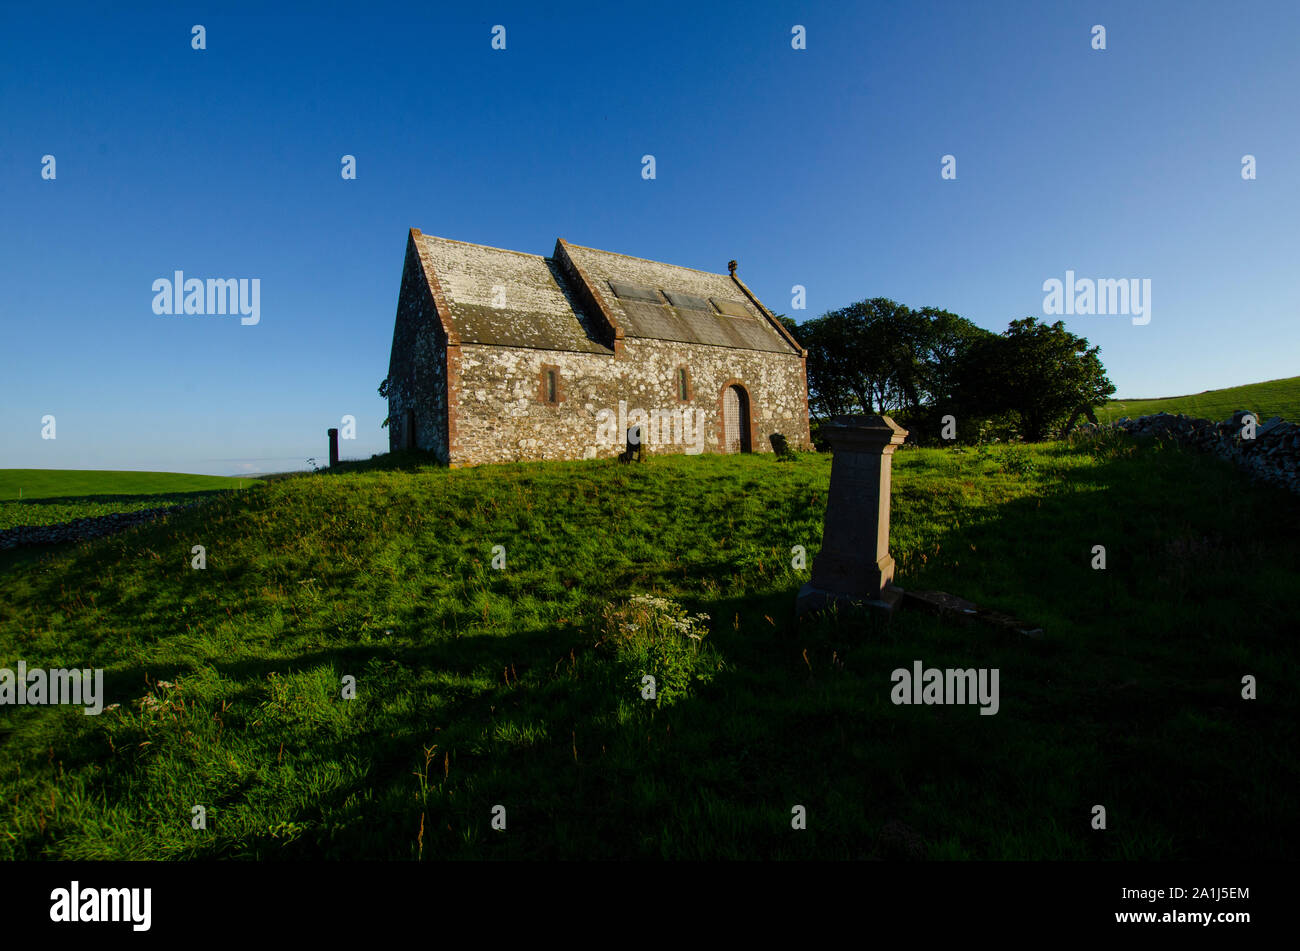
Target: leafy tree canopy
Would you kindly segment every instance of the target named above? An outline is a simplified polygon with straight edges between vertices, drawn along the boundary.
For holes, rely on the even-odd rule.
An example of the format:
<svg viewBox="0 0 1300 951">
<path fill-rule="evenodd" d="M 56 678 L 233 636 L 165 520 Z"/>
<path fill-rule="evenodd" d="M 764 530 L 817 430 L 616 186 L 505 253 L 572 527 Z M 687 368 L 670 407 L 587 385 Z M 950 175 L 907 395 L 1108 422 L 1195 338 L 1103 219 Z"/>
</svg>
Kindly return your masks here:
<svg viewBox="0 0 1300 951">
<path fill-rule="evenodd" d="M 1049 325 L 1032 317 L 1013 321 L 1002 335 L 985 339 L 967 353 L 954 373 L 954 403 L 964 412 L 981 418 L 1011 412 L 1019 416 L 1025 440 L 1038 441 L 1046 438 L 1050 430 L 1080 406 L 1092 407 L 1106 401 L 1115 391 L 1099 358 L 1099 347 L 1089 345 L 1087 340 L 1068 331 L 1061 320 Z"/>
<path fill-rule="evenodd" d="M 896 412 L 950 399 L 956 360 L 988 332 L 953 313 L 932 307 L 915 310 L 885 298 L 870 298 L 806 322 L 793 331 L 809 352 L 808 369 L 811 409 L 815 416 L 826 416 L 857 412 Z"/>
</svg>

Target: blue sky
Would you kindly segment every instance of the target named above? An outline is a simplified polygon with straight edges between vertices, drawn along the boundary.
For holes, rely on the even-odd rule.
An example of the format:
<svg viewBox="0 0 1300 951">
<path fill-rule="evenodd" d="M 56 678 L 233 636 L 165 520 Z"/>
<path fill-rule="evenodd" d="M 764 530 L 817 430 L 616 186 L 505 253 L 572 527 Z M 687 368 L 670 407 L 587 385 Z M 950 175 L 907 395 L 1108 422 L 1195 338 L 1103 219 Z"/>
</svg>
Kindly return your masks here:
<svg viewBox="0 0 1300 951">
<path fill-rule="evenodd" d="M 1066 324 L 1098 345 L 1120 397 L 1170 395 L 1300 374 L 1300 64 L 1300 3 L 785 3 L 546 5 L 498 2 L 447 12 L 435 4 L 281 5 L 269 16 L 253 4 L 11 7 L 0 42 L 0 467 L 159 469 L 224 474 L 292 469 L 326 453 L 325 429 L 354 414 L 359 436 L 342 454 L 360 458 L 387 448 L 378 383 L 385 376 L 407 229 L 548 255 L 556 239 L 721 272 L 728 261 L 771 308 L 803 320 L 873 295 L 946 308 L 998 332 L 1013 318 L 1043 314 L 1043 281 L 1066 276 L 1151 280 L 1151 323 L 1136 327 L 1128 317 L 1073 316 Z M 155 316 L 152 283 L 178 270 L 190 277 L 260 279 L 261 319 Z M 791 286 L 807 287 L 807 310 L 791 311 Z M 357 180 L 341 179 L 342 155 L 357 156 Z M 942 155 L 956 156 L 957 179 L 940 178 Z M 205 25 L 207 50 L 191 49 L 192 25 Z M 1105 25 L 1107 50 L 1091 49 L 1092 25 Z M 1244 154 L 1256 156 L 1257 180 L 1241 179 Z M 806 27 L 807 50 L 791 49 L 793 25 Z M 56 416 L 57 439 L 42 440 L 42 416 Z M 642 155 L 656 156 L 656 179 L 641 178 Z M 490 48 L 495 24 L 506 26 L 506 50 Z M 55 155 L 57 178 L 41 179 L 45 154 Z"/>
</svg>

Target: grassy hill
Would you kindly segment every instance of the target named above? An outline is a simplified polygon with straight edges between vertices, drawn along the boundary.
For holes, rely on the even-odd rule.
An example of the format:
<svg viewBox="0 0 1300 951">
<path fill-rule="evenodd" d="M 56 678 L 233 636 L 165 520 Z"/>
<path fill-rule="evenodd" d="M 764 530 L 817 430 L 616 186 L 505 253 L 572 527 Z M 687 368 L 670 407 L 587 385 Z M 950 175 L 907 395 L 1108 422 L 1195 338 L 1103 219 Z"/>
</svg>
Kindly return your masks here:
<svg viewBox="0 0 1300 951">
<path fill-rule="evenodd" d="M 0 469 L 0 501 L 9 501 L 21 499 L 38 499 L 101 496 L 172 494 L 246 487 L 254 480 L 226 477 L 177 473 L 84 470 Z"/>
<path fill-rule="evenodd" d="M 104 667 L 108 710 L 95 717 L 70 708 L 0 707 L 0 858 L 894 858 L 1289 858 L 1300 827 L 1296 806 L 1300 657 L 1294 610 L 1300 503 L 1280 491 L 1251 488 L 1230 465 L 1159 444 L 1139 445 L 1111 436 L 1098 443 L 970 450 L 903 450 L 895 457 L 893 549 L 903 586 L 946 590 L 1041 623 L 1047 634 L 1036 641 L 901 612 L 885 632 L 854 616 L 795 626 L 791 606 L 809 572 L 792 567 L 791 547 L 805 546 L 809 565 L 819 546 L 830 465 L 827 456 L 674 457 L 626 467 L 606 461 L 308 475 L 214 497 L 207 505 L 0 574 L 0 666 Z M 894 706 L 891 671 L 924 665 L 999 669 L 1001 697 L 996 717 L 967 706 Z M 640 676 L 653 669 L 663 689 L 658 703 L 640 699 Z M 1259 701 L 1240 699 L 1242 674 L 1259 677 Z M 1108 831 L 1089 828 L 1093 804 L 1107 806 Z M 207 570 L 190 568 L 192 545 L 207 546 Z M 1090 568 L 1095 544 L 1107 546 L 1107 570 Z M 807 830 L 791 830 L 793 806 L 807 808 Z M 191 829 L 193 806 L 207 809 L 207 830 Z M 507 830 L 490 827 L 496 805 L 506 807 Z"/>
<path fill-rule="evenodd" d="M 134 511 L 188 501 L 218 492 L 250 488 L 260 484 L 259 480 L 176 473 L 80 470 L 0 469 L 0 530 L 23 526 L 53 525 L 79 518 Z"/>
<path fill-rule="evenodd" d="M 1219 421 L 1226 419 L 1237 409 L 1252 411 L 1261 423 L 1274 415 L 1279 415 L 1290 421 L 1300 421 L 1300 377 L 1295 377 L 1204 392 L 1199 394 L 1155 399 L 1127 400 L 1114 400 L 1097 409 L 1099 421 L 1107 422 L 1126 417 L 1136 418 L 1140 416 L 1158 413 L 1182 414 Z"/>
</svg>

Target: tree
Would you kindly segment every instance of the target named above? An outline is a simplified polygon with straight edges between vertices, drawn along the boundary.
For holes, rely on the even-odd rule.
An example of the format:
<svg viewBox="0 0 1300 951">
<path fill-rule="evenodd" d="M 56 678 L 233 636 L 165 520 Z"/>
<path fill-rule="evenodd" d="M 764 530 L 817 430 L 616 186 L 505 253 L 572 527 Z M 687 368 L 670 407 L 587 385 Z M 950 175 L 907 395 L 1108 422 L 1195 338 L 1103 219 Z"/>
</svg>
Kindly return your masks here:
<svg viewBox="0 0 1300 951">
<path fill-rule="evenodd" d="M 798 326 L 798 338 L 808 351 L 808 373 L 810 408 L 814 416 L 829 416 L 847 413 L 916 411 L 923 405 L 950 399 L 955 362 L 979 338 L 992 335 L 963 318 L 936 308 L 914 310 L 884 297 L 858 302 Z"/>
<path fill-rule="evenodd" d="M 390 393 L 390 387 L 391 385 L 390 378 L 386 377 L 380 384 L 378 388 L 378 392 L 381 398 L 388 400 Z M 387 428 L 392 418 L 391 416 L 386 416 L 381 424 L 381 428 Z"/>
<path fill-rule="evenodd" d="M 968 417 L 985 418 L 1012 411 L 1020 418 L 1022 434 L 1027 441 L 1042 441 L 1051 429 L 1080 406 L 1094 406 L 1108 399 L 1115 391 L 1099 358 L 1099 347 L 1089 347 L 1088 341 L 1067 331 L 1062 320 L 1050 325 L 1031 317 L 1011 322 L 1006 332 L 977 342 L 963 355 L 954 377 L 955 402 Z"/>
<path fill-rule="evenodd" d="M 920 342 L 922 347 L 921 364 L 925 372 L 922 389 L 934 404 L 948 403 L 953 399 L 959 368 L 967 353 L 982 340 L 993 339 L 996 335 L 953 313 L 935 308 L 927 307 L 916 312 L 928 322 L 928 331 Z"/>
</svg>

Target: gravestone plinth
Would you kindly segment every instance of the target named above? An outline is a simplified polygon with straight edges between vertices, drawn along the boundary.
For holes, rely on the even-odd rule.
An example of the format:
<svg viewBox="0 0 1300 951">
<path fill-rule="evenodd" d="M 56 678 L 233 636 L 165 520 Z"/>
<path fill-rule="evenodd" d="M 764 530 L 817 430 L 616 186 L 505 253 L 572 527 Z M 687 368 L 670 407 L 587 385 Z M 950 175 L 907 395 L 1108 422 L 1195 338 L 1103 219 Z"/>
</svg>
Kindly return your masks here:
<svg viewBox="0 0 1300 951">
<path fill-rule="evenodd" d="M 825 517 L 822 546 L 813 563 L 811 581 L 800 590 L 796 606 L 799 614 L 820 610 L 833 603 L 867 607 L 892 612 L 904 593 L 892 583 L 895 565 L 888 548 L 889 533 L 892 455 L 908 434 L 886 415 L 837 416 L 825 422 L 821 430 L 833 453 L 830 487 Z"/>
</svg>

